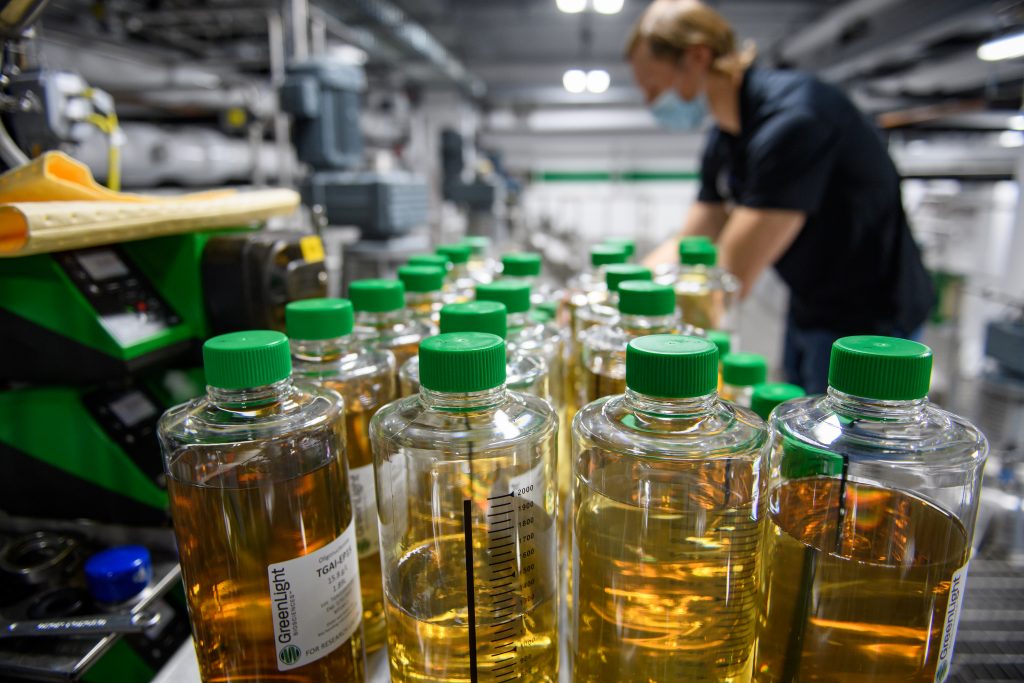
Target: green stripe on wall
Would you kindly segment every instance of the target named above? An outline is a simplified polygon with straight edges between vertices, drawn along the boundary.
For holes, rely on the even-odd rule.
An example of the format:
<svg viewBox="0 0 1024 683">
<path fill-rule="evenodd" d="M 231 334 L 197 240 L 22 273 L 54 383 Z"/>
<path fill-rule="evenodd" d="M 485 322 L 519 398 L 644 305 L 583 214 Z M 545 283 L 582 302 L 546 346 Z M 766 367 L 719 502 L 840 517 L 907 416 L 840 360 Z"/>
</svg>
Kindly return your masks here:
<svg viewBox="0 0 1024 683">
<path fill-rule="evenodd" d="M 542 171 L 534 173 L 533 178 L 535 182 L 655 182 L 672 181 L 697 181 L 700 177 L 698 171 L 634 171 L 611 172 L 593 171 Z"/>
</svg>

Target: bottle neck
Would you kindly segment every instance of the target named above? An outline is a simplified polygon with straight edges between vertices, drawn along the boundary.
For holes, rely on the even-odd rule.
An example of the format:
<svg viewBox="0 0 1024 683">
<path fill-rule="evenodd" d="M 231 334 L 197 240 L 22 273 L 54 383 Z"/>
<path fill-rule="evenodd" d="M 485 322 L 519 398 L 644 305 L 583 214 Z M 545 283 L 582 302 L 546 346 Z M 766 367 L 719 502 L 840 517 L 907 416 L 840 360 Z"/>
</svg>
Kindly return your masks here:
<svg viewBox="0 0 1024 683">
<path fill-rule="evenodd" d="M 645 395 L 627 388 L 624 399 L 626 407 L 633 412 L 641 415 L 662 418 L 675 418 L 679 417 L 692 418 L 707 414 L 711 411 L 718 401 L 717 391 L 702 396 L 687 398 L 658 398 Z"/>
<path fill-rule="evenodd" d="M 525 312 L 511 313 L 507 315 L 507 330 L 520 329 L 532 323 L 529 317 L 529 311 Z"/>
<path fill-rule="evenodd" d="M 469 273 L 468 263 L 460 263 L 456 264 L 453 264 L 451 268 L 448 272 L 448 279 L 455 280 L 468 277 Z"/>
<path fill-rule="evenodd" d="M 829 387 L 826 394 L 826 401 L 832 410 L 839 414 L 855 419 L 862 419 L 884 421 L 912 421 L 921 417 L 928 406 L 928 401 L 927 397 L 911 400 L 880 400 L 863 398 L 844 393 Z"/>
<path fill-rule="evenodd" d="M 436 391 L 420 386 L 419 397 L 422 404 L 429 409 L 454 412 L 460 412 L 480 410 L 495 406 L 502 402 L 506 396 L 506 385 L 502 384 L 497 387 L 483 391 L 463 393 L 453 393 Z"/>
<path fill-rule="evenodd" d="M 351 344 L 353 335 L 346 335 L 341 337 L 321 340 L 300 340 L 294 339 L 290 340 L 291 354 L 296 360 L 308 362 L 329 362 L 334 361 L 352 352 Z"/>
<path fill-rule="evenodd" d="M 441 302 L 442 292 L 439 290 L 435 291 L 423 292 L 406 292 L 406 299 L 407 307 L 411 308 L 434 304 Z"/>
<path fill-rule="evenodd" d="M 207 396 L 210 402 L 220 407 L 237 410 L 239 409 L 256 408 L 283 401 L 289 397 L 296 390 L 290 377 L 272 384 L 258 387 L 241 389 L 225 389 L 211 386 L 207 386 Z"/>
<path fill-rule="evenodd" d="M 646 334 L 674 331 L 679 325 L 679 322 L 675 315 L 653 316 L 621 314 L 619 324 L 622 329 L 631 332 L 640 332 Z"/>
<path fill-rule="evenodd" d="M 405 313 L 404 309 L 395 309 L 397 310 L 378 312 L 371 312 L 363 311 L 356 314 L 356 324 L 362 326 L 380 329 L 401 323 L 405 320 Z"/>
</svg>

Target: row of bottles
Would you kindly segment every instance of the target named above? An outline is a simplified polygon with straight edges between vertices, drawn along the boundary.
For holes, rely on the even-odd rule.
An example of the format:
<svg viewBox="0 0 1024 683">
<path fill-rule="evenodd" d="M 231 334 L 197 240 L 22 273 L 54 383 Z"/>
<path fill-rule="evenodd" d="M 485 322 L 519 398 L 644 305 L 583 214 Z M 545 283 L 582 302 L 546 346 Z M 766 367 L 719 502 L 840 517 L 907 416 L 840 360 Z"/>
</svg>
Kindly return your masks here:
<svg viewBox="0 0 1024 683">
<path fill-rule="evenodd" d="M 444 266 L 413 262 L 399 273 L 401 280 L 352 282 L 350 299 L 298 301 L 287 308 L 288 335 L 254 331 L 215 338 L 205 344 L 208 396 L 165 413 L 160 432 L 202 679 L 363 680 L 363 651 L 387 645 L 392 681 L 558 681 L 560 637 L 567 641 L 574 681 L 659 681 L 942 680 L 948 671 L 987 446 L 977 429 L 926 401 L 932 354 L 919 343 L 879 337 L 852 337 L 836 342 L 828 395 L 802 398 L 798 387 L 767 383 L 763 358 L 730 352 L 733 337 L 688 323 L 678 289 L 638 265 L 599 262 L 622 245 L 595 247 L 597 265 L 567 295 L 571 335 L 535 309 L 540 264 L 529 255 L 511 255 L 502 275 L 464 283 L 473 251 L 461 249 L 443 254 Z M 568 606 L 568 622 L 559 627 L 559 601 Z M 578 296 L 583 280 L 595 285 L 583 300 Z"/>
</svg>

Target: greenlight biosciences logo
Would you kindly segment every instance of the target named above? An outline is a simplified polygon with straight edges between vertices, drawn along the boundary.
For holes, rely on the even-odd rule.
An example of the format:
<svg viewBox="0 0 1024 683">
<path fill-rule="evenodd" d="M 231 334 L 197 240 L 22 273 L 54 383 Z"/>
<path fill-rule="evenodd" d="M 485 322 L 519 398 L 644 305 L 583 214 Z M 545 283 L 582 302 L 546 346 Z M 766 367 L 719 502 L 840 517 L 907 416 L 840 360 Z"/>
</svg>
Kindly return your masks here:
<svg viewBox="0 0 1024 683">
<path fill-rule="evenodd" d="M 287 665 L 291 665 L 297 662 L 300 658 L 302 654 L 300 648 L 294 645 L 289 645 L 279 651 L 279 658 L 281 662 Z"/>
<path fill-rule="evenodd" d="M 947 675 L 949 671 L 949 665 L 947 661 L 942 661 L 939 665 L 936 675 L 935 680 L 940 683 L 946 680 Z"/>
</svg>

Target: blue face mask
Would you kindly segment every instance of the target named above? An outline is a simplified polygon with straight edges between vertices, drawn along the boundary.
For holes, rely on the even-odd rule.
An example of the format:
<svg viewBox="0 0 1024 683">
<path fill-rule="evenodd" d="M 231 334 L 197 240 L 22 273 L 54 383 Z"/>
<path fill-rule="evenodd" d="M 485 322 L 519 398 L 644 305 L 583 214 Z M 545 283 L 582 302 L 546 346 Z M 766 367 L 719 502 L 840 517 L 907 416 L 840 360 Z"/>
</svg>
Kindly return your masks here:
<svg viewBox="0 0 1024 683">
<path fill-rule="evenodd" d="M 696 130 L 707 116 L 708 109 L 705 95 L 701 93 L 692 100 L 688 101 L 682 99 L 674 88 L 670 87 L 655 99 L 650 108 L 652 113 L 659 125 L 669 130 L 680 131 Z"/>
</svg>

